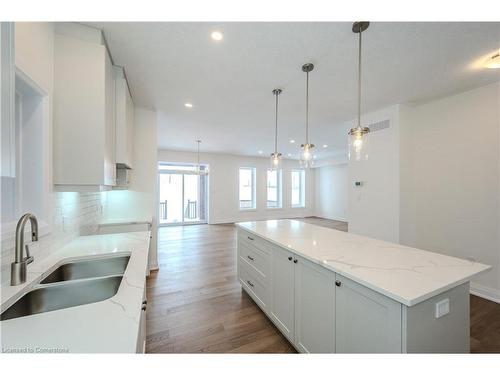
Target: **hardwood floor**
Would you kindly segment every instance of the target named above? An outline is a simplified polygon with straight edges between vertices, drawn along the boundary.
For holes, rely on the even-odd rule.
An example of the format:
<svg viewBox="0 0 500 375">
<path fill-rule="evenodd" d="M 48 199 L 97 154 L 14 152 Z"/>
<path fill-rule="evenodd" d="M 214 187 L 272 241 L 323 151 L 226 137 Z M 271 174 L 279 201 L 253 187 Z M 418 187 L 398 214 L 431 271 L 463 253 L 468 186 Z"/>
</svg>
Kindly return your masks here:
<svg viewBox="0 0 500 375">
<path fill-rule="evenodd" d="M 293 348 L 268 319 L 246 293 L 242 291 L 236 276 L 236 228 L 232 225 L 198 225 L 179 227 L 165 227 L 160 229 L 158 239 L 159 243 L 158 252 L 160 270 L 149 277 L 147 283 L 148 308 L 147 313 L 147 332 L 146 353 L 192 353 L 201 352 L 224 353 L 232 352 L 255 353 L 287 353 L 294 352 Z"/>
<path fill-rule="evenodd" d="M 147 313 L 147 332 L 146 353 L 233 353 L 295 353 L 294 349 L 246 293 L 242 291 L 236 277 L 236 231 L 233 224 L 225 225 L 196 225 L 180 227 L 161 227 L 158 234 L 158 253 L 160 270 L 152 274 L 147 281 L 148 308 Z M 500 353 L 500 305 L 471 295 L 471 352 L 493 352 Z M 314 224 L 347 231 L 347 223 L 317 218 L 307 218 L 303 220 Z"/>
</svg>

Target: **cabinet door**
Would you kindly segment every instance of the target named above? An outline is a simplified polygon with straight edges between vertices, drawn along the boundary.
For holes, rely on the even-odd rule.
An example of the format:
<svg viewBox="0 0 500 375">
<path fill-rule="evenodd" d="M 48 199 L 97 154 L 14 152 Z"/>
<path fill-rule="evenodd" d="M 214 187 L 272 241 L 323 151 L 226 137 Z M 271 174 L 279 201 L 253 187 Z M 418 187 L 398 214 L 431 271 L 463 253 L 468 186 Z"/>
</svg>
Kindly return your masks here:
<svg viewBox="0 0 500 375">
<path fill-rule="evenodd" d="M 307 353 L 335 353 L 335 273 L 324 268 L 305 259 L 296 256 L 297 262 L 295 265 L 295 345 L 299 351 Z"/>
<path fill-rule="evenodd" d="M 134 104 L 130 93 L 127 85 L 126 96 L 126 132 L 127 136 L 126 145 L 126 155 L 129 167 L 133 169 L 133 142 L 134 120 Z"/>
<path fill-rule="evenodd" d="M 391 299 L 337 274 L 336 279 L 335 304 L 336 318 L 336 353 L 401 353 L 401 304 Z"/>
<path fill-rule="evenodd" d="M 105 84 L 104 88 L 105 94 L 105 122 L 104 124 L 105 128 L 104 132 L 105 136 L 104 165 L 104 181 L 105 185 L 112 186 L 116 185 L 116 151 L 115 147 L 116 143 L 115 140 L 116 136 L 115 119 L 115 84 L 113 68 L 109 55 L 106 49 L 104 55 L 105 64 Z"/>
<path fill-rule="evenodd" d="M 292 253 L 278 247 L 274 247 L 272 255 L 271 288 L 271 318 L 275 324 L 288 339 L 293 343 L 294 336 L 294 266 Z"/>
<path fill-rule="evenodd" d="M 145 353 L 146 337 L 146 311 L 147 307 L 146 286 L 146 280 L 144 283 L 144 290 L 143 294 L 140 318 L 139 325 L 139 331 L 136 348 L 136 353 Z"/>
</svg>

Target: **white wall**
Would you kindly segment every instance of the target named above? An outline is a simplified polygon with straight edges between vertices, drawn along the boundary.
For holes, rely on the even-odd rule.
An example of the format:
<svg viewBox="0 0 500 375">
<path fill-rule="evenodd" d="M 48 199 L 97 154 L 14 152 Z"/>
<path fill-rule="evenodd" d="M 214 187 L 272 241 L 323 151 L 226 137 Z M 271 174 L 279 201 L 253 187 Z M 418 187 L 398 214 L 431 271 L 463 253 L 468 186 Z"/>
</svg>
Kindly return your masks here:
<svg viewBox="0 0 500 375">
<path fill-rule="evenodd" d="M 401 162 L 407 166 L 407 174 L 401 174 L 401 243 L 462 258 L 470 258 L 493 266 L 493 270 L 475 279 L 474 289 L 478 292 L 500 300 L 500 266 L 499 228 L 500 166 L 499 154 L 500 116 L 500 82 L 480 88 L 407 109 L 405 136 L 401 136 Z"/>
<path fill-rule="evenodd" d="M 349 161 L 348 165 L 349 173 L 349 196 L 348 200 L 349 220 L 349 232 L 365 235 L 371 237 L 394 242 L 399 242 L 399 118 L 400 105 L 395 105 L 378 111 L 362 115 L 362 125 L 366 126 L 381 121 L 389 119 L 391 124 L 389 128 L 371 132 L 369 143 L 369 159 L 365 161 Z M 363 182 L 361 187 L 354 186 L 355 181 Z M 349 128 L 355 125 L 353 121 L 345 126 Z"/>
<path fill-rule="evenodd" d="M 290 174 L 291 169 L 298 168 L 298 161 L 283 160 L 283 209 L 266 209 L 266 171 L 269 166 L 269 158 L 256 158 L 224 154 L 202 153 L 199 160 L 203 164 L 208 164 L 210 169 L 209 180 L 209 223 L 213 224 L 257 220 L 300 217 L 310 216 L 314 214 L 314 170 L 306 170 L 306 190 L 305 194 L 306 208 L 290 208 L 291 197 L 290 186 L 291 179 Z M 257 188 L 256 192 L 257 210 L 239 210 L 238 185 L 238 173 L 239 167 L 256 167 Z M 158 150 L 158 161 L 166 162 L 196 163 L 196 153 L 165 150 Z"/>
<path fill-rule="evenodd" d="M 156 207 L 157 199 L 157 121 L 156 112 L 138 107 L 135 107 L 134 129 L 133 136 L 133 154 L 134 168 L 131 172 L 130 179 L 130 185 L 128 190 L 121 190 L 107 192 L 104 214 L 105 219 L 117 219 L 130 218 L 136 220 L 148 220 L 153 219 L 153 237 L 151 242 L 149 264 L 151 269 L 158 269 L 157 256 L 157 211 Z"/>
<path fill-rule="evenodd" d="M 348 221 L 348 200 L 349 182 L 348 163 L 323 166 L 314 169 L 315 179 L 315 216 L 330 219 L 344 221 Z"/>
</svg>

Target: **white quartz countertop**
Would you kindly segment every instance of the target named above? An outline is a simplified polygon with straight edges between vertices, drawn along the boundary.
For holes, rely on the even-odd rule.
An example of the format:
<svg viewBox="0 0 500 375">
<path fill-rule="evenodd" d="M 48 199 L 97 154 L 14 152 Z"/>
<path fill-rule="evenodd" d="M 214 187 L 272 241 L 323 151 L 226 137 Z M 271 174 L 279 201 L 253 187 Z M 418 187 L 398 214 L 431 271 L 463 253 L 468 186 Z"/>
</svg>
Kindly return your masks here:
<svg viewBox="0 0 500 375">
<path fill-rule="evenodd" d="M 490 266 L 471 261 L 432 252 L 413 248 L 310 224 L 295 220 L 270 220 L 238 223 L 239 227 L 255 234 L 294 253 L 361 284 L 408 306 L 416 304 L 470 280 L 474 276 L 491 268 Z"/>
<path fill-rule="evenodd" d="M 42 278 L 49 274 L 63 262 L 84 258 L 88 259 L 130 254 L 130 260 L 116 295 L 104 301 L 7 320 L 0 322 L 1 345 L 3 353 L 18 349 L 36 352 L 40 350 L 53 349 L 78 353 L 89 352 L 111 352 L 130 353 L 135 352 L 138 338 L 145 277 L 147 271 L 150 231 L 136 232 L 102 235 L 80 236 L 42 261 L 35 261 L 28 266 L 27 282 L 19 286 L 2 285 L 1 308 L 2 313 L 21 296 L 37 285 Z"/>
</svg>

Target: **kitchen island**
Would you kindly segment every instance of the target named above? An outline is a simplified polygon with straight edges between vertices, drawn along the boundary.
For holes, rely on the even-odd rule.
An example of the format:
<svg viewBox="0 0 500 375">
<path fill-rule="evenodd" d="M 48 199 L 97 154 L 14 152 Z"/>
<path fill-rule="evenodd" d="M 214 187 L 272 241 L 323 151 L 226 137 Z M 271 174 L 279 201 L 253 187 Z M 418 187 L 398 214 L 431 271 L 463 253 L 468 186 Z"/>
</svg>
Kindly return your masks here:
<svg viewBox="0 0 500 375">
<path fill-rule="evenodd" d="M 238 278 L 243 288 L 254 300 L 298 351 L 335 353 L 356 352 L 388 352 L 405 353 L 418 352 L 469 353 L 469 280 L 491 267 L 479 263 L 321 227 L 295 220 L 270 220 L 238 223 Z"/>
</svg>

